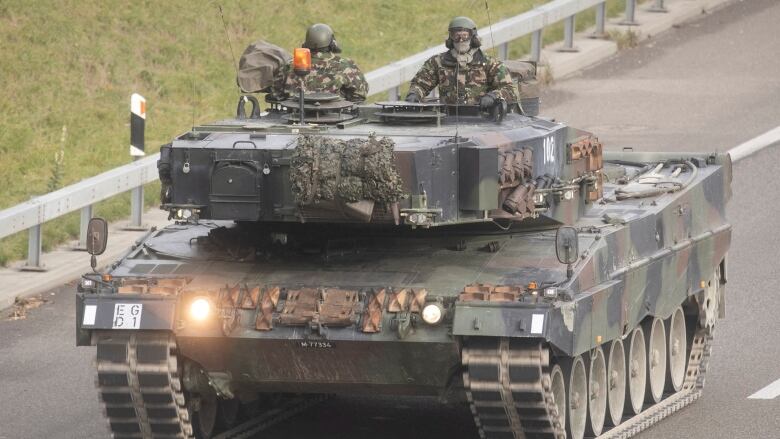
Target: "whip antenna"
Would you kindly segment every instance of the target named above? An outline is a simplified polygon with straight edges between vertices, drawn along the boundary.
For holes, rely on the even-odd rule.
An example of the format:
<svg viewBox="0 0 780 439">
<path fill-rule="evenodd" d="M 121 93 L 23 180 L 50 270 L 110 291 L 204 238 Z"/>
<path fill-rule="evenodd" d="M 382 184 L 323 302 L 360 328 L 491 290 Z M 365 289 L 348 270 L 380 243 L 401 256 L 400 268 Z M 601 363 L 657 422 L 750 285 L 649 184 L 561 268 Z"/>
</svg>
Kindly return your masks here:
<svg viewBox="0 0 780 439">
<path fill-rule="evenodd" d="M 192 98 L 191 102 L 192 104 L 192 130 L 194 131 L 196 115 L 197 102 L 196 99 L 197 99 L 195 93 L 196 93 L 195 82 L 194 78 L 191 78 Z"/>
<path fill-rule="evenodd" d="M 237 65 L 235 54 L 233 50 L 232 44 L 224 16 L 222 6 L 218 5 L 219 10 L 223 26 L 230 50 L 232 58 L 233 64 L 234 69 L 236 74 L 236 78 L 238 78 L 238 63 Z M 238 88 L 238 83 L 237 86 Z"/>
<path fill-rule="evenodd" d="M 489 29 L 491 41 L 491 46 L 493 54 L 493 56 L 497 56 L 496 48 L 495 45 L 493 37 L 492 21 L 490 15 L 489 7 L 488 4 L 488 0 L 485 0 L 485 6 L 489 25 Z"/>
<path fill-rule="evenodd" d="M 460 62 L 456 59 L 455 85 L 456 97 L 455 113 L 456 117 L 455 122 L 456 120 L 456 128 L 455 135 L 456 145 L 459 140 L 459 108 L 460 104 L 459 93 L 459 68 Z"/>
</svg>

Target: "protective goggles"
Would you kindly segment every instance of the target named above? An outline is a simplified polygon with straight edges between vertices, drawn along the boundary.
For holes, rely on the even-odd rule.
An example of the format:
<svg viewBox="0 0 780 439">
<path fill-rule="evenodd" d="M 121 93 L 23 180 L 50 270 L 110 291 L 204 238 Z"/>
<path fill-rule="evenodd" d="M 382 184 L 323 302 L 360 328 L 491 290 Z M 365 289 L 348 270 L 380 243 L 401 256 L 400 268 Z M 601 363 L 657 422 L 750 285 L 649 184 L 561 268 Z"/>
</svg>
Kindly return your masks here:
<svg viewBox="0 0 780 439">
<path fill-rule="evenodd" d="M 449 35 L 450 39 L 454 42 L 462 42 L 470 40 L 472 36 L 472 31 L 468 29 L 457 28 L 449 31 Z"/>
</svg>

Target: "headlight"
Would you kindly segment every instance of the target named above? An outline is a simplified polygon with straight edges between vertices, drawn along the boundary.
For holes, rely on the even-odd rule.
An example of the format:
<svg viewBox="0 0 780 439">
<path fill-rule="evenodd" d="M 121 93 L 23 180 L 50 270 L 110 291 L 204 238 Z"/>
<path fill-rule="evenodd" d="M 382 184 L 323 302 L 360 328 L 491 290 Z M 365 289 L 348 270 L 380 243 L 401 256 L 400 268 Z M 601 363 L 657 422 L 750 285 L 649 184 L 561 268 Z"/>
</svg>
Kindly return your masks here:
<svg viewBox="0 0 780 439">
<path fill-rule="evenodd" d="M 206 319 L 210 313 L 210 308 L 211 306 L 209 300 L 203 297 L 198 297 L 191 303 L 190 308 L 190 316 L 195 320 L 201 321 Z"/>
<path fill-rule="evenodd" d="M 431 303 L 424 306 L 421 314 L 423 321 L 430 325 L 435 325 L 441 322 L 443 315 L 443 310 L 441 306 L 437 303 Z"/>
<path fill-rule="evenodd" d="M 549 287 L 544 290 L 544 297 L 548 299 L 556 299 L 558 295 L 558 289 L 554 287 Z"/>
</svg>

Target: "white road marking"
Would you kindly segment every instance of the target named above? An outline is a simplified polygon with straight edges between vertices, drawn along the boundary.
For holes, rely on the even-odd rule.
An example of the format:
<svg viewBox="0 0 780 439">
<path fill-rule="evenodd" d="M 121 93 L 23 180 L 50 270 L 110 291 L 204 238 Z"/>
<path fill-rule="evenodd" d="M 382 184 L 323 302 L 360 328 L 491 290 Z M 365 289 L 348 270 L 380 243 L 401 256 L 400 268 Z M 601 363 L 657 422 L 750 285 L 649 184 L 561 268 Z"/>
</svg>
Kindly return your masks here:
<svg viewBox="0 0 780 439">
<path fill-rule="evenodd" d="M 780 142 L 780 126 L 765 133 L 747 141 L 733 148 L 728 151 L 731 156 L 733 162 L 739 161 L 759 151 L 764 148 Z"/>
<path fill-rule="evenodd" d="M 780 378 L 772 383 L 758 391 L 748 397 L 748 399 L 773 399 L 780 395 Z"/>
</svg>

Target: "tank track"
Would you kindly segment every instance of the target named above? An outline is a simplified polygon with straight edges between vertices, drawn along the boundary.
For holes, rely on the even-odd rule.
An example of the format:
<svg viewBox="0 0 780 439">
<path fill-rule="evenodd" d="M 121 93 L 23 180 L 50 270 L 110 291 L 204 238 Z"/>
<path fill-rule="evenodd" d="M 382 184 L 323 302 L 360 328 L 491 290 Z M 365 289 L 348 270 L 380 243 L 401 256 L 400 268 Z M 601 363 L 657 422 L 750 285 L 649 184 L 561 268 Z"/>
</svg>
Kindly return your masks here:
<svg viewBox="0 0 780 439">
<path fill-rule="evenodd" d="M 115 439 L 157 438 L 164 439 L 188 439 L 194 436 L 178 370 L 175 340 L 167 334 L 134 332 L 124 333 L 111 332 L 97 335 L 97 385 L 111 433 Z"/>
<path fill-rule="evenodd" d="M 539 342 L 529 344 L 526 340 L 503 338 L 474 338 L 462 349 L 462 363 L 465 367 L 463 377 L 466 393 L 480 435 L 483 439 L 514 438 L 566 439 L 566 434 L 561 424 L 551 388 L 550 371 L 551 367 L 549 350 Z"/>
<path fill-rule="evenodd" d="M 505 438 L 518 439 L 543 438 L 566 439 L 566 434 L 561 425 L 550 387 L 550 370 L 552 366 L 548 349 L 540 343 L 535 344 L 507 338 L 472 338 L 464 345 L 462 351 L 463 377 L 467 396 L 481 439 Z M 701 396 L 711 352 L 713 336 L 712 329 L 697 328 L 693 336 L 686 374 L 682 389 L 598 436 L 599 439 L 627 439 L 650 427 L 659 421 L 695 401 Z"/>
</svg>

